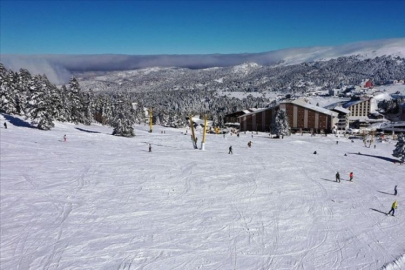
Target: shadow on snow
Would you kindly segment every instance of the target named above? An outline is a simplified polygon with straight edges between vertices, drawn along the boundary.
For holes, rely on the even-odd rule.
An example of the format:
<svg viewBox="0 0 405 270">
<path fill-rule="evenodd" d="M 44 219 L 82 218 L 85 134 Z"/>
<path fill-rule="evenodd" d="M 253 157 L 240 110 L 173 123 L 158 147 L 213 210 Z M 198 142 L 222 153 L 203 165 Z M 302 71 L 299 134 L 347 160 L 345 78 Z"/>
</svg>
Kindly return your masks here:
<svg viewBox="0 0 405 270">
<path fill-rule="evenodd" d="M 389 195 L 396 195 L 392 193 L 382 192 L 384 191 L 378 191 L 378 192 Z"/>
<path fill-rule="evenodd" d="M 30 124 L 30 123 L 23 120 L 19 118 L 11 116 L 12 115 L 4 114 L 2 112 L 2 114 L 7 121 L 13 125 L 16 126 L 20 127 L 35 128 L 35 127 Z"/>
<path fill-rule="evenodd" d="M 324 178 L 320 178 L 320 179 L 325 181 L 336 182 L 335 180 L 326 179 Z"/>
<path fill-rule="evenodd" d="M 102 132 L 88 130 L 76 127 L 74 128 L 77 129 L 77 130 L 89 133 L 100 133 Z"/>
<path fill-rule="evenodd" d="M 387 213 L 377 209 L 371 208 L 369 208 L 373 211 L 375 211 L 382 214 L 387 215 Z"/>
<path fill-rule="evenodd" d="M 391 162 L 400 162 L 396 159 L 380 156 L 370 155 L 359 153 L 349 153 L 347 154 L 359 155 L 363 156 L 372 157 L 380 159 Z"/>
</svg>

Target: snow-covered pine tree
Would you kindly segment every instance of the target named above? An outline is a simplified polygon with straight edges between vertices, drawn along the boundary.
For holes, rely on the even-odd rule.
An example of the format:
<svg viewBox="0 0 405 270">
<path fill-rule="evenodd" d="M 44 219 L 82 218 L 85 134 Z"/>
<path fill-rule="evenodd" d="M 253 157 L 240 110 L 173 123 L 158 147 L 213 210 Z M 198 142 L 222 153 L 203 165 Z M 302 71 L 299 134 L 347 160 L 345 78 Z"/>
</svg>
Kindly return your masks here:
<svg viewBox="0 0 405 270">
<path fill-rule="evenodd" d="M 272 123 L 271 124 L 272 131 L 270 132 L 277 135 L 277 137 L 284 136 L 289 136 L 290 134 L 290 128 L 288 118 L 284 110 L 279 109 Z"/>
<path fill-rule="evenodd" d="M 83 103 L 83 96 L 80 89 L 80 86 L 76 78 L 72 77 L 70 80 L 69 85 L 69 99 L 71 107 L 71 121 L 75 123 L 85 123 L 85 109 Z"/>
<path fill-rule="evenodd" d="M 405 160 L 405 141 L 404 134 L 402 133 L 398 135 L 398 141 L 395 147 L 397 147 L 393 150 L 393 154 L 392 154 L 394 157 L 401 158 L 401 160 L 402 164 Z"/>
<path fill-rule="evenodd" d="M 16 104 L 17 114 L 24 115 L 25 113 L 25 107 L 27 103 L 27 99 L 29 94 L 29 88 L 35 83 L 29 71 L 25 69 L 20 69 L 18 73 L 17 81 L 18 93 L 16 97 Z"/>
<path fill-rule="evenodd" d="M 37 126 L 40 130 L 49 130 L 54 126 L 52 117 L 54 113 L 50 90 L 48 87 L 47 81 L 49 84 L 49 82 L 45 75 L 43 76 L 38 75 L 34 77 L 34 84 L 30 86 L 30 94 L 28 98 L 27 109 L 27 116 L 32 119 L 32 124 Z"/>
<path fill-rule="evenodd" d="M 59 105 L 60 103 L 60 107 L 56 107 L 58 108 L 58 115 L 56 119 L 56 120 L 64 122 L 70 122 L 71 120 L 71 108 L 70 95 L 69 91 L 64 84 L 60 89 L 59 92 L 60 100 Z"/>
<path fill-rule="evenodd" d="M 88 93 L 84 94 L 83 100 L 84 110 L 84 124 L 89 125 L 90 125 L 94 118 L 94 106 L 95 108 L 94 101 L 94 92 L 90 89 Z"/>
<path fill-rule="evenodd" d="M 0 107 L 3 112 L 10 114 L 19 114 L 18 103 L 19 103 L 18 82 L 18 74 L 12 71 L 7 72 L 3 67 L 0 72 L 1 72 L 0 91 Z"/>
<path fill-rule="evenodd" d="M 132 104 L 127 96 L 126 99 L 122 94 L 118 94 L 116 98 L 114 109 L 114 117 L 111 123 L 114 129 L 112 134 L 118 136 L 131 137 L 135 136 L 133 124 L 135 123 L 135 112 L 132 107 Z"/>
</svg>

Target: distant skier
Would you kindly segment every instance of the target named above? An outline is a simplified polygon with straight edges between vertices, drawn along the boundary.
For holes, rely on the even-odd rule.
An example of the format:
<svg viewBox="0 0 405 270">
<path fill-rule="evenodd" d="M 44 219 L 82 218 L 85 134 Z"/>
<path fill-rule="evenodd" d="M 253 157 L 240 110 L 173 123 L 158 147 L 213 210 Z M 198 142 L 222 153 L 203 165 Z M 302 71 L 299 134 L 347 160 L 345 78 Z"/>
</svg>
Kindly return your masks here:
<svg viewBox="0 0 405 270">
<path fill-rule="evenodd" d="M 338 171 L 336 174 L 336 182 L 340 183 L 340 175 Z"/>
<path fill-rule="evenodd" d="M 67 142 L 67 138 L 66 133 L 63 137 L 64 142 Z"/>
<path fill-rule="evenodd" d="M 149 146 L 149 152 L 152 152 L 152 148 L 151 144 L 147 145 Z"/>
<path fill-rule="evenodd" d="M 4 122 L 4 128 L 7 129 L 7 124 L 8 123 Z"/>
<path fill-rule="evenodd" d="M 252 142 L 250 140 L 247 145 L 248 145 L 249 148 L 251 148 Z"/>
<path fill-rule="evenodd" d="M 395 214 L 395 209 L 397 209 L 397 203 L 398 205 L 397 201 L 394 201 L 392 205 L 391 209 L 388 213 L 387 215 L 389 215 L 392 211 L 392 216 L 396 215 Z"/>
<path fill-rule="evenodd" d="M 345 156 L 347 156 L 346 152 L 344 155 Z"/>
<path fill-rule="evenodd" d="M 232 149 L 232 145 L 231 147 L 230 145 L 228 154 L 233 154 Z"/>
<path fill-rule="evenodd" d="M 374 145 L 374 149 L 376 149 L 376 145 Z"/>
<path fill-rule="evenodd" d="M 397 185 L 395 185 L 394 190 L 394 194 L 396 197 L 397 193 Z"/>
<path fill-rule="evenodd" d="M 353 179 L 353 172 L 350 172 L 349 176 L 350 180 L 348 181 L 352 181 Z"/>
<path fill-rule="evenodd" d="M 336 141 L 336 144 L 340 143 L 338 142 L 340 141 Z"/>
<path fill-rule="evenodd" d="M 312 153 L 316 155 L 317 153 L 317 151 L 315 151 Z"/>
</svg>

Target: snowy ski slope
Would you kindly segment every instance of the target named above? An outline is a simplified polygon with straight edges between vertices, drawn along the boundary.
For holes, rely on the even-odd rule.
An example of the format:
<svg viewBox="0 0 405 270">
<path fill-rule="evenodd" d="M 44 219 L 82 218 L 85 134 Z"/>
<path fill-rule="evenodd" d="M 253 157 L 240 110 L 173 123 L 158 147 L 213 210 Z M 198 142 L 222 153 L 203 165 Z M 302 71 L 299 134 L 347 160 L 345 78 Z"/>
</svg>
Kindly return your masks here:
<svg viewBox="0 0 405 270">
<path fill-rule="evenodd" d="M 361 140 L 355 139 L 353 143 L 347 138 L 293 135 L 282 140 L 272 139 L 264 133 L 237 136 L 207 135 L 206 151 L 193 150 L 189 135 L 182 134 L 183 130 L 155 126 L 152 134 L 148 133 L 149 126 L 136 126 L 136 138 L 124 138 L 111 136 L 112 128 L 96 125 L 87 126 L 59 123 L 50 131 L 41 131 L 23 126 L 7 116 L 8 130 L 3 128 L 4 117 L 0 115 L 1 127 L 1 269 L 262 269 L 405 269 L 405 165 L 395 164 L 391 155 L 395 142 L 377 143 L 377 149 L 364 147 Z M 395 217 L 385 216 L 394 200 L 399 201 Z M 335 172 L 340 171 L 341 183 L 334 182 Z M 354 171 L 354 182 L 348 182 L 348 173 Z M 393 196 L 393 187 L 398 184 L 398 196 Z M 233 146 L 233 155 L 228 154 L 229 145 Z M 152 153 L 148 152 L 148 143 L 152 143 Z M 246 146 L 251 139 L 252 149 Z M 67 143 L 61 139 L 67 134 Z"/>
</svg>

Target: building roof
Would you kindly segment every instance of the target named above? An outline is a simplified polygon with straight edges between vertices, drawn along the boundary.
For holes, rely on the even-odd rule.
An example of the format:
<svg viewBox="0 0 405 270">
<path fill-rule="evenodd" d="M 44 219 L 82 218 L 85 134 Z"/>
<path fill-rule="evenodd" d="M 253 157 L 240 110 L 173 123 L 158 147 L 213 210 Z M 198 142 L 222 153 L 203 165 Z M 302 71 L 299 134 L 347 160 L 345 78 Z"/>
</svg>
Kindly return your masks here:
<svg viewBox="0 0 405 270">
<path fill-rule="evenodd" d="M 332 110 L 337 111 L 342 113 L 349 114 L 351 113 L 350 110 L 348 110 L 340 106 L 337 106 L 331 109 Z"/>
<path fill-rule="evenodd" d="M 291 103 L 308 109 L 319 112 L 320 113 L 332 116 L 338 116 L 338 113 L 324 108 L 307 103 L 301 99 L 295 99 L 297 100 L 284 101 L 280 103 L 285 103 L 283 104 Z M 268 110 L 270 110 L 274 108 L 279 106 L 279 104 L 278 105 L 272 107 L 262 108 L 238 117 L 242 117 L 255 114 L 258 113 Z"/>
<path fill-rule="evenodd" d="M 308 109 L 319 112 L 323 114 L 334 116 L 336 116 L 339 114 L 337 113 L 332 111 L 321 107 L 310 104 L 301 99 L 297 99 L 292 101 L 282 102 L 283 103 L 291 103 Z"/>
<path fill-rule="evenodd" d="M 370 100 L 368 99 L 362 99 L 358 100 L 350 101 L 342 105 L 344 106 L 341 107 L 345 108 L 348 108 L 354 105 L 359 104 L 363 102 Z"/>
<path fill-rule="evenodd" d="M 228 114 L 225 115 L 225 117 L 236 117 L 243 116 L 247 114 L 249 114 L 257 110 L 260 110 L 256 108 L 250 108 L 248 109 L 247 109 L 235 112 Z"/>
<path fill-rule="evenodd" d="M 241 117 L 242 117 L 255 114 L 260 112 L 268 110 L 274 108 L 272 107 L 268 107 L 266 108 L 262 108 L 256 109 L 253 111 L 248 111 L 252 109 L 246 110 L 243 111 L 247 111 L 247 113 L 238 117 L 238 118 Z"/>
</svg>

